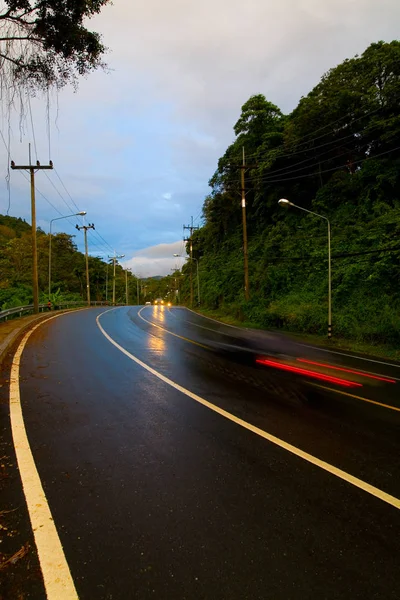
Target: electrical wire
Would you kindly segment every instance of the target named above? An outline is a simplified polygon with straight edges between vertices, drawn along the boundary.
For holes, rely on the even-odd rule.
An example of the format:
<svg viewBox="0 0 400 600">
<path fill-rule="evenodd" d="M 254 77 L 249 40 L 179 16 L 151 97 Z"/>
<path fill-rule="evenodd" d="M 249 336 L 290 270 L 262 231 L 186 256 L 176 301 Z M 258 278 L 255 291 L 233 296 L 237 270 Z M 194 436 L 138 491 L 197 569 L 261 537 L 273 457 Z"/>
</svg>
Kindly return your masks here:
<svg viewBox="0 0 400 600">
<path fill-rule="evenodd" d="M 35 131 L 33 117 L 31 105 L 30 96 L 29 91 L 27 94 L 28 99 L 28 103 L 30 115 L 31 126 L 35 152 L 36 160 L 38 160 L 38 156 L 37 149 Z"/>
<path fill-rule="evenodd" d="M 79 208 L 73 199 L 71 195 L 66 187 L 59 174 L 57 170 L 53 167 L 53 170 L 59 180 L 65 191 L 69 197 L 75 207 L 79 212 L 80 210 Z"/>
<path fill-rule="evenodd" d="M 265 181 L 276 173 L 280 173 L 284 176 L 306 169 L 309 169 L 318 166 L 322 163 L 327 162 L 348 154 L 349 150 L 339 155 L 333 156 L 321 161 L 317 159 L 341 147 L 340 145 L 332 149 L 322 153 L 317 156 L 313 156 L 288 166 L 270 171 L 264 175 L 262 174 L 251 177 L 246 177 L 247 182 Z M 301 153 L 312 151 L 329 145 L 338 144 L 342 141 L 362 133 L 369 133 L 375 130 L 378 126 L 370 128 L 368 131 L 363 132 L 359 132 L 334 140 L 313 148 L 309 148 L 300 152 Z M 377 140 L 371 140 L 359 146 L 357 150 L 358 152 L 362 148 L 368 147 Z M 299 169 L 293 169 L 293 167 L 315 160 L 318 160 L 312 164 Z M 223 184 L 232 183 L 238 183 L 238 178 L 221 181 Z M 292 154 L 276 156 L 276 161 L 286 156 L 291 157 L 298 153 L 294 153 Z"/>
<path fill-rule="evenodd" d="M 55 185 L 51 178 L 49 176 L 45 171 L 44 174 L 54 189 L 70 212 L 74 213 L 76 209 L 80 213 L 80 209 L 75 205 L 75 207 L 70 205 Z"/>
<path fill-rule="evenodd" d="M 347 168 L 348 164 L 347 163 L 335 167 L 330 169 L 327 169 L 316 172 L 298 176 L 280 179 L 269 179 L 269 177 L 260 178 L 257 183 L 278 183 L 295 180 L 301 179 L 309 177 L 317 177 L 322 174 L 335 171 L 339 171 L 340 169 Z M 369 161 L 396 151 L 400 150 L 400 146 L 388 150 L 359 160 L 352 161 L 352 165 L 360 164 Z M 310 167 L 317 165 L 311 165 Z"/>
<path fill-rule="evenodd" d="M 8 122 L 8 145 L 6 142 L 2 131 L 0 129 L 0 134 L 3 142 L 5 146 L 7 153 L 7 173 L 5 178 L 8 194 L 8 204 L 7 208 L 6 215 L 8 215 L 11 207 L 11 174 L 10 165 L 11 159 L 10 144 L 11 130 L 10 119 Z"/>
<path fill-rule="evenodd" d="M 281 148 L 296 147 L 311 143 L 326 136 L 329 132 L 317 137 L 307 140 L 307 137 L 314 135 L 320 131 L 331 127 L 347 118 L 351 115 L 353 110 L 342 117 L 318 129 L 311 132 L 305 136 L 299 138 L 301 143 L 295 142 L 291 144 L 283 143 L 272 150 L 277 150 Z M 379 107 L 360 116 L 354 119 L 345 125 L 345 127 L 349 127 L 356 122 L 364 118 L 366 118 L 382 110 L 381 107 Z M 258 150 L 257 152 L 246 155 L 246 159 L 251 158 L 262 158 Z M 242 157 L 237 158 L 239 165 L 242 161 Z M 294 154 L 292 153 L 285 156 L 291 156 Z M 301 140 L 306 140 L 302 142 Z"/>
</svg>

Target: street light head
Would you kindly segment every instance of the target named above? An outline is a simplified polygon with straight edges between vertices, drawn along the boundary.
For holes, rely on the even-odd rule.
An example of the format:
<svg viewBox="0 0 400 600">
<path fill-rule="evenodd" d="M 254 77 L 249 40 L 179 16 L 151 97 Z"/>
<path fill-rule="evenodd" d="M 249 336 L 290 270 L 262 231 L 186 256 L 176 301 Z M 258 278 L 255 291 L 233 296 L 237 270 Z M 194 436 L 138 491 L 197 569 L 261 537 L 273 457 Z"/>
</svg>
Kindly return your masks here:
<svg viewBox="0 0 400 600">
<path fill-rule="evenodd" d="M 84 216 L 88 213 L 85 211 L 81 211 L 77 213 L 76 212 L 76 216 Z"/>
<path fill-rule="evenodd" d="M 279 204 L 283 206 L 288 206 L 293 204 L 289 201 L 290 200 L 284 199 L 283 198 L 279 200 L 278 203 Z"/>
</svg>

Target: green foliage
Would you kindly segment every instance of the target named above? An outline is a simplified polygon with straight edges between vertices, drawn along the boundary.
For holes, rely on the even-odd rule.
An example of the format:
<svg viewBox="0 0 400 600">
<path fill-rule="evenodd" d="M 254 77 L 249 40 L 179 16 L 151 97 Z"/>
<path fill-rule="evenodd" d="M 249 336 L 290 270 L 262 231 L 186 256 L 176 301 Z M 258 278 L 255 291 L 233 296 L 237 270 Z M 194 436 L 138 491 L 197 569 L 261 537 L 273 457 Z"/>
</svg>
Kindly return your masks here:
<svg viewBox="0 0 400 600">
<path fill-rule="evenodd" d="M 325 221 L 293 208 L 285 209 L 278 205 L 278 198 L 285 197 L 298 205 L 328 217 L 332 226 L 332 259 L 333 327 L 335 335 L 372 342 L 400 343 L 400 115 L 400 42 L 373 44 L 360 56 L 347 60 L 323 76 L 319 84 L 304 98 L 290 115 L 284 115 L 261 95 L 252 96 L 243 106 L 241 115 L 234 128 L 236 138 L 219 161 L 217 170 L 210 181 L 211 191 L 204 203 L 203 212 L 205 224 L 194 236 L 193 244 L 200 266 L 203 304 L 211 309 L 222 309 L 235 317 L 266 327 L 276 327 L 294 331 L 325 334 L 327 329 L 327 230 Z M 246 303 L 243 296 L 243 250 L 240 199 L 240 170 L 244 146 L 248 165 L 245 177 L 249 249 L 250 302 Z M 188 301 L 187 288 L 183 300 Z"/>
<path fill-rule="evenodd" d="M 20 219 L 0 215 L 0 305 L 3 309 L 30 304 L 33 300 L 32 291 L 32 247 L 31 226 Z M 52 259 L 50 299 L 54 305 L 60 302 L 86 300 L 86 277 L 85 256 L 77 250 L 73 237 L 64 233 L 52 234 Z M 103 301 L 112 301 L 113 267 L 96 257 L 89 256 L 89 276 L 92 300 Z M 40 302 L 45 304 L 49 300 L 48 283 L 49 249 L 49 236 L 38 229 L 37 235 Z M 125 302 L 126 286 L 125 272 L 120 265 L 116 265 L 116 302 Z M 128 273 L 129 298 L 131 303 L 136 300 L 136 278 Z"/>
<path fill-rule="evenodd" d="M 71 81 L 75 81 L 77 76 L 84 75 L 102 65 L 101 58 L 105 50 L 98 33 L 90 31 L 84 26 L 84 22 L 99 12 L 110 0 L 5 0 L 5 5 L 0 13 L 0 21 L 5 43 L 3 56 L 2 75 L 10 87 L 21 82 L 28 84 L 32 88 L 47 88 L 52 85 L 61 86 Z"/>
</svg>

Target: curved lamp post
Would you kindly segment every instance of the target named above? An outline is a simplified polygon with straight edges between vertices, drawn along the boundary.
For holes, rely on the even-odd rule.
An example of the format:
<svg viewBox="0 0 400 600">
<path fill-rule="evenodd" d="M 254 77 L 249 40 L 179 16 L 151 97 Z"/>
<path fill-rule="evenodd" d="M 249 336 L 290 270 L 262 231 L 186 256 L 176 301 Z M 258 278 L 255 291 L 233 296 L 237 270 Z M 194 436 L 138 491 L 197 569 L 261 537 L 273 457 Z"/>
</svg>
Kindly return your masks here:
<svg viewBox="0 0 400 600">
<path fill-rule="evenodd" d="M 277 202 L 282 206 L 291 206 L 323 219 L 327 222 L 328 230 L 328 339 L 331 339 L 332 334 L 331 309 L 331 248 L 331 229 L 330 222 L 328 218 L 324 216 L 304 208 L 293 203 L 286 199 L 281 199 Z"/>
<path fill-rule="evenodd" d="M 80 212 L 69 215 L 63 216 L 56 218 L 50 220 L 49 243 L 49 250 L 48 273 L 48 290 L 49 298 L 50 300 L 51 288 L 51 271 L 52 263 L 51 265 L 52 251 L 52 225 L 53 221 L 72 217 L 77 216 L 84 216 L 87 214 L 86 211 L 80 211 Z"/>
</svg>

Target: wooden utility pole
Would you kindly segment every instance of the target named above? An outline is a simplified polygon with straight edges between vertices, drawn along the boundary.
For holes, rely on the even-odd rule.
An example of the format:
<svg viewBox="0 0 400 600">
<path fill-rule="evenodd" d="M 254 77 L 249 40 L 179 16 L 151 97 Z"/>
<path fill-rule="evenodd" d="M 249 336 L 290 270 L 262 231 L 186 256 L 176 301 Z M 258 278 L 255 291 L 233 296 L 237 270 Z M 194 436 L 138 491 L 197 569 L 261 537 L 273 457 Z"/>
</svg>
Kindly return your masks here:
<svg viewBox="0 0 400 600">
<path fill-rule="evenodd" d="M 193 248 L 192 239 L 193 231 L 200 229 L 198 226 L 196 227 L 193 226 L 193 215 L 191 218 L 191 225 L 185 226 L 184 224 L 183 229 L 187 229 L 190 230 L 190 238 L 184 238 L 184 241 L 188 241 L 190 245 L 189 247 L 190 257 L 190 304 L 192 309 L 193 307 L 194 294 L 193 287 Z"/>
<path fill-rule="evenodd" d="M 243 243 L 244 265 L 244 276 L 245 298 L 247 302 L 249 299 L 249 284 L 248 261 L 248 253 L 247 230 L 246 209 L 245 186 L 245 172 L 246 168 L 245 159 L 245 151 L 243 146 L 243 159 L 241 169 L 241 194 L 242 214 L 243 236 Z"/>
<path fill-rule="evenodd" d="M 128 280 L 128 271 L 131 272 L 131 269 L 129 268 L 128 267 L 125 271 L 125 277 L 126 295 L 126 304 L 128 307 L 129 303 L 129 297 Z"/>
<path fill-rule="evenodd" d="M 113 264 L 113 298 L 112 303 L 114 307 L 115 305 L 115 296 L 116 292 L 115 288 L 116 276 L 116 266 L 118 259 L 122 258 L 125 256 L 124 254 L 120 255 L 116 255 L 115 250 L 114 252 L 114 256 L 107 256 L 112 260 Z"/>
<path fill-rule="evenodd" d="M 79 230 L 83 229 L 84 231 L 85 250 L 86 268 L 86 281 L 87 297 L 87 301 L 89 308 L 90 306 L 90 286 L 89 273 L 88 254 L 87 231 L 89 229 L 95 229 L 94 225 L 93 223 L 86 226 L 85 225 L 80 227 L 81 226 L 76 225 L 76 229 Z"/>
<path fill-rule="evenodd" d="M 39 170 L 48 169 L 53 169 L 53 164 L 51 160 L 48 165 L 41 166 L 39 161 L 37 161 L 35 166 L 31 165 L 31 160 L 30 143 L 29 145 L 29 165 L 16 166 L 14 161 L 11 161 L 11 168 L 14 170 L 24 170 L 30 172 L 31 205 L 31 215 L 32 237 L 32 252 L 33 256 L 32 267 L 33 302 L 34 309 L 34 313 L 39 313 L 39 297 L 38 274 L 37 249 L 36 220 L 35 191 L 35 172 Z"/>
</svg>

